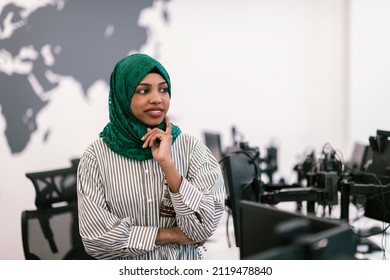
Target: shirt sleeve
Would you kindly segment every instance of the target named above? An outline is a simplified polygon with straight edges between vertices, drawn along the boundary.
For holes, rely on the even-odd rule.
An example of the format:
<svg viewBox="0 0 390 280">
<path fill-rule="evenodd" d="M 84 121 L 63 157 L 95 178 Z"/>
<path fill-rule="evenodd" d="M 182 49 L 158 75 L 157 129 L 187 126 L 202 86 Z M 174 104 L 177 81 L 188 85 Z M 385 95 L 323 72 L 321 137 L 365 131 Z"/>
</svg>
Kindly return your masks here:
<svg viewBox="0 0 390 280">
<path fill-rule="evenodd" d="M 178 193 L 170 193 L 172 201 L 176 214 L 177 224 L 189 238 L 195 241 L 205 240 L 213 235 L 219 223 L 223 213 L 224 208 L 225 190 L 221 168 L 217 161 L 206 146 L 198 142 L 190 158 L 189 168 L 187 177 L 183 179 Z"/>
<path fill-rule="evenodd" d="M 80 234 L 87 253 L 96 258 L 101 259 L 106 259 L 126 257 L 133 257 L 155 249 L 157 246 L 154 245 L 158 230 L 158 227 L 151 227 L 135 226 L 133 219 L 129 217 L 121 219 L 111 213 L 109 207 L 104 198 L 103 184 L 97 163 L 93 154 L 89 152 L 85 152 L 79 163 L 77 181 L 79 222 Z"/>
</svg>

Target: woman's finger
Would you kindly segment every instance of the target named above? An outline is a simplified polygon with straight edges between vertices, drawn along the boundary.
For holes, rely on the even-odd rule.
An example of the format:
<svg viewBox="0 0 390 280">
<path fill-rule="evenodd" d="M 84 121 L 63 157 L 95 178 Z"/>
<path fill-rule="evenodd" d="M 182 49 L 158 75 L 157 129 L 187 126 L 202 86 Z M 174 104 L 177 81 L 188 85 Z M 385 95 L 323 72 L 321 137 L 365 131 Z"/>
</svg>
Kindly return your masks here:
<svg viewBox="0 0 390 280">
<path fill-rule="evenodd" d="M 150 147 L 157 143 L 160 143 L 166 137 L 164 136 L 169 136 L 171 135 L 172 127 L 168 117 L 166 115 L 165 119 L 166 121 L 166 131 L 164 131 L 158 128 L 148 128 L 146 134 L 140 139 L 144 141 L 144 142 L 142 146 L 143 148 Z"/>
<path fill-rule="evenodd" d="M 141 139 L 144 140 L 144 143 L 142 147 L 145 148 L 149 146 L 150 147 L 156 143 L 158 143 L 163 140 L 163 139 L 166 134 L 166 133 L 159 129 L 154 129 L 146 133 Z"/>
<path fill-rule="evenodd" d="M 165 116 L 166 126 L 166 133 L 171 134 L 172 128 L 171 124 L 167 115 Z"/>
</svg>

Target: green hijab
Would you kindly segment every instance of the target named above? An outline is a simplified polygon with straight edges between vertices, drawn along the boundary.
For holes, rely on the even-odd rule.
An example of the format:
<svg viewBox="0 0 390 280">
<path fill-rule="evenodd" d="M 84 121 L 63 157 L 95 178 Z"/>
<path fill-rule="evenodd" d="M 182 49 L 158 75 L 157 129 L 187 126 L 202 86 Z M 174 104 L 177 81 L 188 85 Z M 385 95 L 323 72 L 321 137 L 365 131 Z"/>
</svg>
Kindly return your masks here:
<svg viewBox="0 0 390 280">
<path fill-rule="evenodd" d="M 100 134 L 100 136 L 110 149 L 119 154 L 130 159 L 141 160 L 147 160 L 153 158 L 150 148 L 142 148 L 144 141 L 140 140 L 146 132 L 148 127 L 139 121 L 133 114 L 130 108 L 130 102 L 136 88 L 141 80 L 152 70 L 160 73 L 168 84 L 169 95 L 171 96 L 171 86 L 169 76 L 165 69 L 158 61 L 147 55 L 143 54 L 132 54 L 118 61 L 114 68 L 110 78 L 109 107 L 109 121 Z M 180 133 L 180 128 L 172 124 L 172 144 Z M 165 131 L 166 125 L 165 120 L 157 127 Z"/>
</svg>

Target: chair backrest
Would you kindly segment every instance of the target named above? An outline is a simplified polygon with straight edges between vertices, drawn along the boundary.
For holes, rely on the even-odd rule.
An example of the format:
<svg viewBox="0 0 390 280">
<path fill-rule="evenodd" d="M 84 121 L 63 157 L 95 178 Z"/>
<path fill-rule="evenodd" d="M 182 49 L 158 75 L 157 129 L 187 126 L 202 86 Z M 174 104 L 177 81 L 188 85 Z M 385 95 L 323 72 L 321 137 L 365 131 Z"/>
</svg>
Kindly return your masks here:
<svg viewBox="0 0 390 280">
<path fill-rule="evenodd" d="M 75 260 L 90 259 L 94 259 L 86 253 L 79 234 L 77 207 L 77 203 L 72 203 L 68 205 L 52 208 L 33 210 L 26 210 L 22 212 L 21 223 L 22 221 L 22 235 L 23 247 L 25 258 L 29 260 L 33 259 L 50 260 L 71 259 Z"/>
<path fill-rule="evenodd" d="M 78 164 L 79 166 L 80 158 L 74 158 L 72 159 L 71 160 L 71 164 L 72 166 L 77 168 Z"/>
<path fill-rule="evenodd" d="M 34 186 L 36 194 L 35 200 L 35 204 L 38 209 L 43 209 L 51 207 L 56 203 L 63 202 L 67 204 L 71 202 L 77 201 L 77 165 L 72 165 L 71 167 L 60 169 L 46 171 L 40 172 L 26 173 L 25 176 L 31 180 Z"/>
</svg>

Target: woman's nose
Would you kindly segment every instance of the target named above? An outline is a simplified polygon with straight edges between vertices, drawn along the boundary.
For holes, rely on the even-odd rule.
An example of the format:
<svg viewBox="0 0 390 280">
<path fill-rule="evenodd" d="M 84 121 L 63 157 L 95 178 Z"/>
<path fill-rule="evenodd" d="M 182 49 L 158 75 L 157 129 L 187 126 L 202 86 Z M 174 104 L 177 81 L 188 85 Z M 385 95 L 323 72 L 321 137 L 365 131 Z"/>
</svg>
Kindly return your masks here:
<svg viewBox="0 0 390 280">
<path fill-rule="evenodd" d="M 150 102 L 153 103 L 161 103 L 162 101 L 161 95 L 159 91 L 158 90 L 158 89 L 151 91 L 150 100 Z"/>
</svg>

